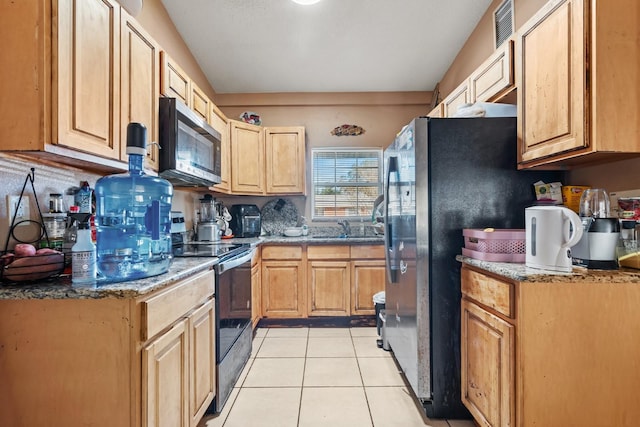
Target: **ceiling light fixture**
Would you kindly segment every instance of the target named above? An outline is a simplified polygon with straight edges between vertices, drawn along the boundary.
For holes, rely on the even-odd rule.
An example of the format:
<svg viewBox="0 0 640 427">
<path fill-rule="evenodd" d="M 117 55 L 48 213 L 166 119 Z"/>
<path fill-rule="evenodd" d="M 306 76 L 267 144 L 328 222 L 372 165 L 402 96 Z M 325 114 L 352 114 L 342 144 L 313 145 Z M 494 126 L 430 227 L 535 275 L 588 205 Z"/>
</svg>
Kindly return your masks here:
<svg viewBox="0 0 640 427">
<path fill-rule="evenodd" d="M 303 5 L 311 5 L 317 3 L 322 0 L 291 0 L 298 4 Z"/>
</svg>

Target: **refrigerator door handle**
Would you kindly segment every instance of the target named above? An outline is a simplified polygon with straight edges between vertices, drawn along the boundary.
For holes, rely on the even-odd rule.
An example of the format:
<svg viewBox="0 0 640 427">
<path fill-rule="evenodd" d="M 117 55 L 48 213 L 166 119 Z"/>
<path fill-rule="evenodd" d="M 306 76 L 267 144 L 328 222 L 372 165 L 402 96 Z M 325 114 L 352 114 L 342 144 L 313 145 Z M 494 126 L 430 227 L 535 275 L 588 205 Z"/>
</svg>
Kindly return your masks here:
<svg viewBox="0 0 640 427">
<path fill-rule="evenodd" d="M 392 268 L 391 263 L 391 254 L 394 250 L 392 242 L 392 234 L 393 230 L 391 222 L 389 220 L 389 201 L 390 203 L 389 195 L 390 179 L 391 173 L 398 173 L 397 161 L 397 157 L 391 156 L 388 160 L 387 171 L 385 178 L 384 185 L 385 195 L 384 212 L 385 232 L 384 236 L 385 242 L 385 262 L 387 277 L 389 283 L 397 283 L 397 269 Z"/>
</svg>

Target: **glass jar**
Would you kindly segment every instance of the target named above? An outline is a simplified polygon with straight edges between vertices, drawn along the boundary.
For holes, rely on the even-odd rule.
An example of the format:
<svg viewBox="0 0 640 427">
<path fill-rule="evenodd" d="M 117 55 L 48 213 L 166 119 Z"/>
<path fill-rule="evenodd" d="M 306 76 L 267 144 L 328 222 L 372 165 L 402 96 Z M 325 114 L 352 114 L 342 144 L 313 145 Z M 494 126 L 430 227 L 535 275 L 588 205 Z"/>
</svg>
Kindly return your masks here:
<svg viewBox="0 0 640 427">
<path fill-rule="evenodd" d="M 64 213 L 65 211 L 64 202 L 62 194 L 58 193 L 49 193 L 49 213 Z"/>
</svg>

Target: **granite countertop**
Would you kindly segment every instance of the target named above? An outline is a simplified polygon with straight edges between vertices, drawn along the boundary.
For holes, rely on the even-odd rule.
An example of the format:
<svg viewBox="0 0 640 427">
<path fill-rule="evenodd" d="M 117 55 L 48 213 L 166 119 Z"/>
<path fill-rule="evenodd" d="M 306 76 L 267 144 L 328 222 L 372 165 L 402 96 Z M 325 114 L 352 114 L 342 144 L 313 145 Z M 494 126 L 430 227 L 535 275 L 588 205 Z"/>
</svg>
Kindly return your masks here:
<svg viewBox="0 0 640 427">
<path fill-rule="evenodd" d="M 31 283 L 8 284 L 0 283 L 0 300 L 5 299 L 88 299 L 111 298 L 134 298 L 162 288 L 174 282 L 185 278 L 210 268 L 219 262 L 217 257 L 174 257 L 168 272 L 157 276 L 131 281 L 111 283 L 98 280 L 96 284 L 86 285 L 73 285 L 69 276 L 62 276 Z M 248 244 L 255 247 L 261 244 L 383 244 L 383 236 L 373 235 L 352 236 L 345 238 L 332 234 L 319 234 L 297 237 L 275 236 L 263 236 L 255 238 L 240 238 L 224 239 L 221 243 Z"/>
<path fill-rule="evenodd" d="M 11 284 L 0 284 L 0 300 L 5 299 L 88 299 L 111 298 L 134 298 L 151 292 L 210 268 L 218 262 L 218 258 L 212 257 L 202 257 L 182 258 L 176 257 L 172 261 L 168 272 L 160 275 L 131 281 L 112 283 L 98 281 L 94 284 L 88 285 L 76 285 L 72 284 L 70 276 L 61 276 L 33 283 Z"/>
<path fill-rule="evenodd" d="M 224 242 L 256 245 L 261 244 L 339 244 L 343 245 L 360 244 L 384 244 L 384 236 L 375 234 L 372 227 L 368 226 L 363 229 L 353 233 L 348 237 L 341 237 L 341 229 L 336 227 L 329 226 L 321 227 L 309 227 L 309 233 L 307 236 L 291 237 L 280 235 L 265 235 L 255 238 L 239 238 L 223 239 Z"/>
<path fill-rule="evenodd" d="M 640 270 L 624 268 L 617 270 L 594 270 L 581 267 L 573 267 L 572 273 L 563 273 L 550 270 L 546 270 L 531 268 L 522 263 L 508 263 L 483 261 L 459 255 L 455 258 L 461 262 L 513 280 L 522 282 L 555 283 L 584 282 L 619 283 L 640 283 Z"/>
</svg>

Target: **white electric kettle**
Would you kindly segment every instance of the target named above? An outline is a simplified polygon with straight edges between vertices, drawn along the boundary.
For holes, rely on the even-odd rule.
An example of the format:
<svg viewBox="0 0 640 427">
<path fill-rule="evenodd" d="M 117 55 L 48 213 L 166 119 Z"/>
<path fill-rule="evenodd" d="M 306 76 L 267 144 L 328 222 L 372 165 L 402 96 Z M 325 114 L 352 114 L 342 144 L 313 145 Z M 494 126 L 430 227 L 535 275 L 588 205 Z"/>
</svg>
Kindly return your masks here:
<svg viewBox="0 0 640 427">
<path fill-rule="evenodd" d="M 537 206 L 525 208 L 526 250 L 526 266 L 534 268 L 563 272 L 572 272 L 572 260 L 570 248 L 578 243 L 583 233 L 583 225 L 578 215 L 573 211 L 567 208 L 558 206 Z"/>
</svg>

